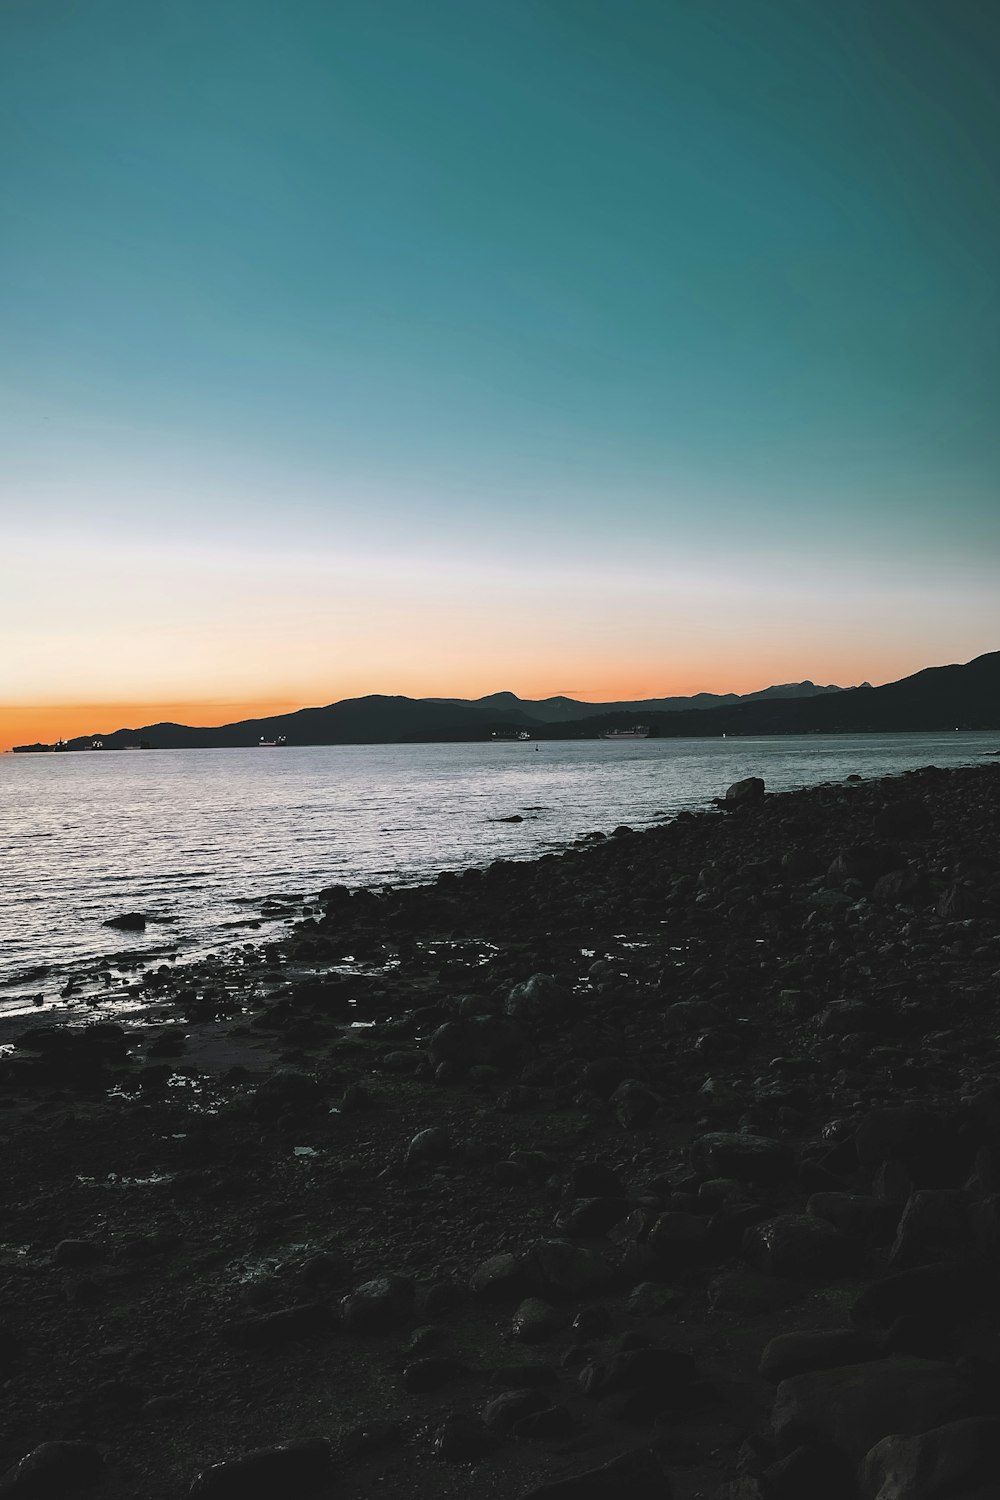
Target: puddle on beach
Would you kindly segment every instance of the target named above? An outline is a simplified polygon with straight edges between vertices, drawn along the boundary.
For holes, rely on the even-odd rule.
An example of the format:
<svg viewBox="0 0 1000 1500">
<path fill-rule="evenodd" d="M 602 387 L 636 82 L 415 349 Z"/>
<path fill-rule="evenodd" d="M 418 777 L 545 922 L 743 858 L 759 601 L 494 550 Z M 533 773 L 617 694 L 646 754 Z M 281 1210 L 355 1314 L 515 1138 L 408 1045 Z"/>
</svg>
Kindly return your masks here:
<svg viewBox="0 0 1000 1500">
<path fill-rule="evenodd" d="M 252 1257 L 243 1258 L 230 1263 L 229 1269 L 236 1284 L 245 1286 L 260 1282 L 266 1282 L 288 1268 L 295 1261 L 316 1248 L 305 1242 L 293 1242 L 280 1252 Z"/>
<path fill-rule="evenodd" d="M 80 1174 L 76 1174 L 76 1181 L 80 1186 L 93 1187 L 124 1188 L 156 1186 L 175 1181 L 176 1174 L 155 1172 L 140 1176 L 123 1175 L 112 1172 L 103 1177 Z"/>
<path fill-rule="evenodd" d="M 222 1098 L 213 1080 L 206 1076 L 174 1072 L 165 1081 L 166 1090 L 172 1092 L 175 1100 L 180 1099 L 191 1114 L 218 1114 L 222 1107 Z M 133 1103 L 143 1098 L 143 1092 L 140 1083 L 141 1074 L 134 1074 L 112 1086 L 105 1095 L 109 1099 L 117 1098 Z"/>
<path fill-rule="evenodd" d="M 203 1076 L 194 1076 L 184 1073 L 174 1072 L 167 1081 L 167 1088 L 184 1097 L 186 1105 L 192 1113 L 209 1114 L 218 1114 L 221 1108 L 222 1101 L 212 1082 Z"/>
</svg>

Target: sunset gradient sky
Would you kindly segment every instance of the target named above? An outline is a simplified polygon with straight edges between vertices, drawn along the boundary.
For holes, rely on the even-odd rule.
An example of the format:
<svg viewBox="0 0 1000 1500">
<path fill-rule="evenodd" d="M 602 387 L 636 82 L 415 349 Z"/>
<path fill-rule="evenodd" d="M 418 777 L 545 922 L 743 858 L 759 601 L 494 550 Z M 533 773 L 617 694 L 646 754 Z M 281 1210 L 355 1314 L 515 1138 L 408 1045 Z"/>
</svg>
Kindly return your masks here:
<svg viewBox="0 0 1000 1500">
<path fill-rule="evenodd" d="M 0 746 L 169 718 L 209 723 L 372 692 L 472 696 L 500 689 L 594 699 L 757 688 L 782 680 L 881 681 L 1000 647 L 997 564 L 1000 553 L 1000 104 L 1000 9 L 967 0 L 420 0 L 4 0 L 0 7 L 0 396 Z"/>
</svg>

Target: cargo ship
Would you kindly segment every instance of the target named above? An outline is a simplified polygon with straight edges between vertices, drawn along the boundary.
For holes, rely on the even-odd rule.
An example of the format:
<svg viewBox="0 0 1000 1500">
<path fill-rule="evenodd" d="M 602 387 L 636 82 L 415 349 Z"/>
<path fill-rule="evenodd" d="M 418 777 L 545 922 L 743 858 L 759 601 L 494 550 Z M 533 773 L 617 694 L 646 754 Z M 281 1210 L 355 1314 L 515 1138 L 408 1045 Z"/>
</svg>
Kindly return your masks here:
<svg viewBox="0 0 1000 1500">
<path fill-rule="evenodd" d="M 650 726 L 637 725 L 629 728 L 614 728 L 601 732 L 600 738 L 607 740 L 622 740 L 647 739 L 650 734 Z"/>
</svg>

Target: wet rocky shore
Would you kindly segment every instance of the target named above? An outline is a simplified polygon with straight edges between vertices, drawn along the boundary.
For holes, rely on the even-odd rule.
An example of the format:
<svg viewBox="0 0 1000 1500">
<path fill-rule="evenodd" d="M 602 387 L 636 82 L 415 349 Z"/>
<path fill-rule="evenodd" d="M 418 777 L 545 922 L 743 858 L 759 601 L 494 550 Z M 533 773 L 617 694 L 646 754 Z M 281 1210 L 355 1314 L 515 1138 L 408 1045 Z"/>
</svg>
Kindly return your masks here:
<svg viewBox="0 0 1000 1500">
<path fill-rule="evenodd" d="M 593 835 L 556 856 L 443 876 L 425 888 L 321 892 L 282 935 L 215 960 L 135 970 L 127 1014 L 93 999 L 76 1018 L 21 1017 L 0 1063 L 3 1231 L 0 1247 L 0 1352 L 4 1378 L 0 1496 L 184 1497 L 483 1496 L 514 1500 L 985 1500 L 998 1494 L 1000 1434 L 1000 763 L 769 796 L 747 783 L 714 808 L 647 831 Z"/>
</svg>

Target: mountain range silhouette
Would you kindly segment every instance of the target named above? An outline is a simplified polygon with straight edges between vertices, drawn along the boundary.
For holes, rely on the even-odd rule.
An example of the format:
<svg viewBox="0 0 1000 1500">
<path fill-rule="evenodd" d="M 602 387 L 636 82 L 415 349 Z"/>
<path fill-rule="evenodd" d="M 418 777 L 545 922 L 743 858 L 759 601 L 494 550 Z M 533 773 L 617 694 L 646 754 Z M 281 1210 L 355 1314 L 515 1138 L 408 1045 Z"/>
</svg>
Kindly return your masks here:
<svg viewBox="0 0 1000 1500">
<path fill-rule="evenodd" d="M 211 727 L 163 723 L 91 733 L 67 741 L 60 750 L 90 750 L 97 739 L 105 750 L 142 745 L 149 748 L 245 747 L 283 738 L 291 745 L 478 741 L 498 732 L 526 730 L 534 739 L 584 738 L 642 722 L 654 737 L 1000 729 L 1000 651 L 983 654 L 968 663 L 928 668 L 895 682 L 876 687 L 867 684 L 845 689 L 805 682 L 777 685 L 749 695 L 712 694 L 591 704 L 563 696 L 537 700 L 523 700 L 510 692 L 499 692 L 474 700 L 371 695 L 284 714 Z M 17 753 L 52 750 L 54 745 L 35 744 L 14 747 Z"/>
</svg>

